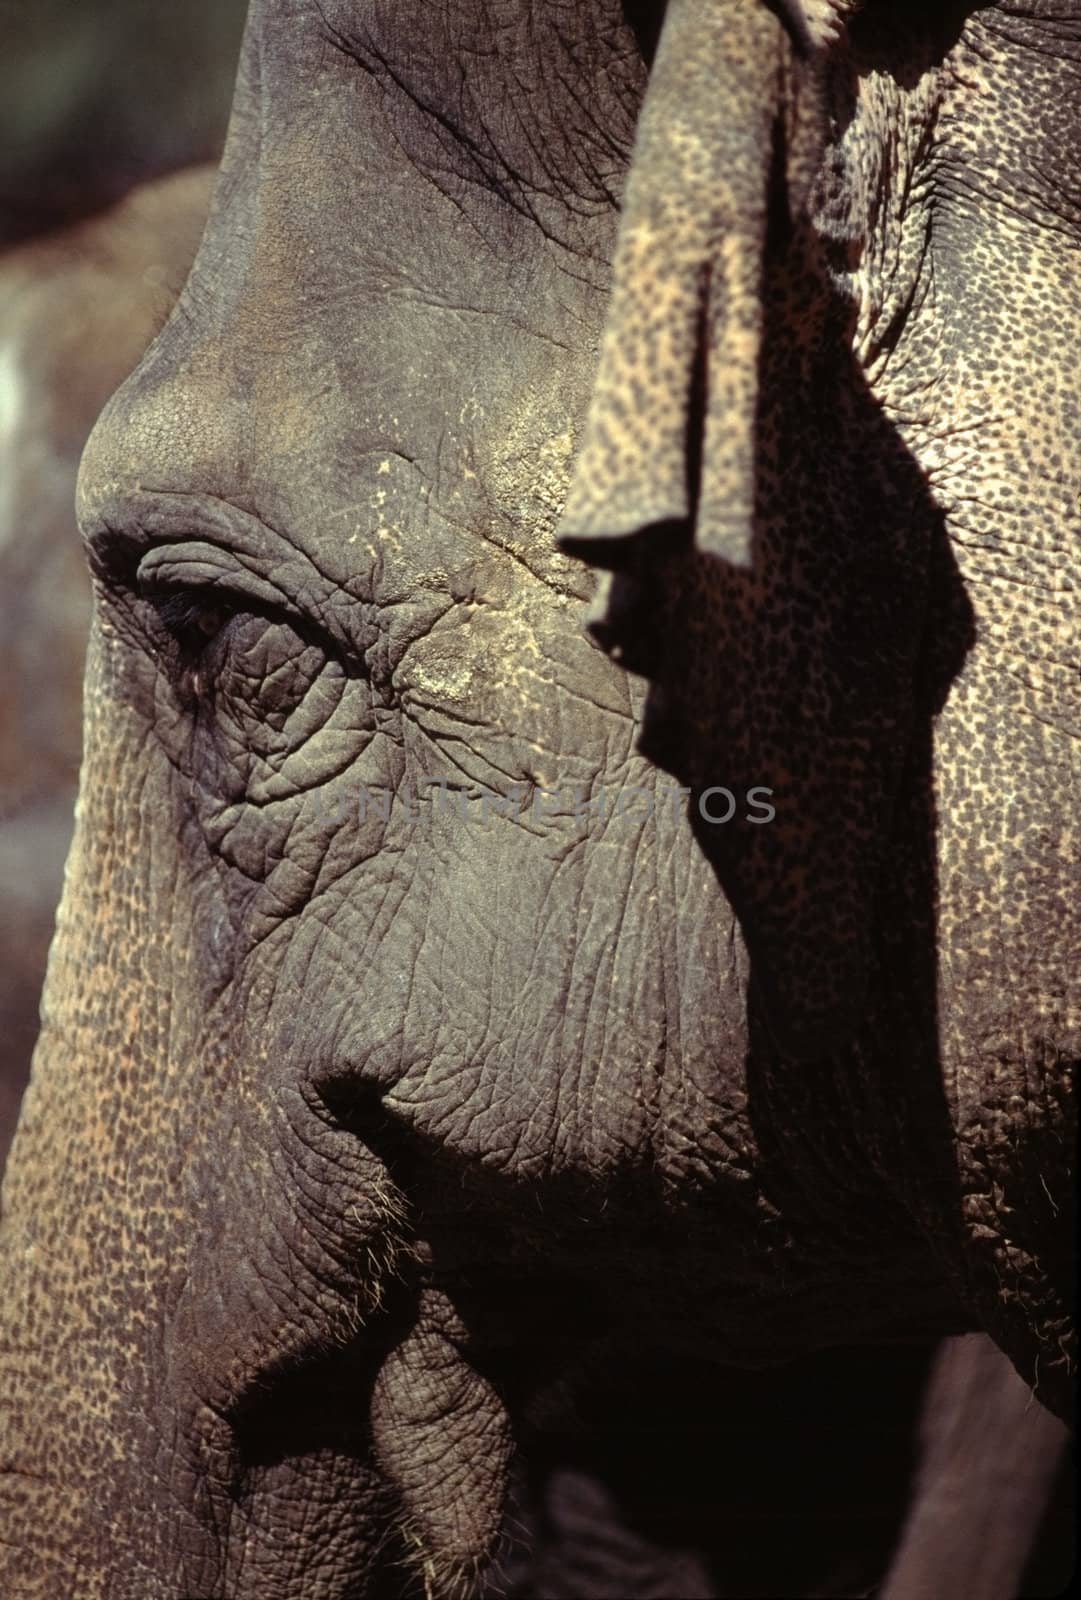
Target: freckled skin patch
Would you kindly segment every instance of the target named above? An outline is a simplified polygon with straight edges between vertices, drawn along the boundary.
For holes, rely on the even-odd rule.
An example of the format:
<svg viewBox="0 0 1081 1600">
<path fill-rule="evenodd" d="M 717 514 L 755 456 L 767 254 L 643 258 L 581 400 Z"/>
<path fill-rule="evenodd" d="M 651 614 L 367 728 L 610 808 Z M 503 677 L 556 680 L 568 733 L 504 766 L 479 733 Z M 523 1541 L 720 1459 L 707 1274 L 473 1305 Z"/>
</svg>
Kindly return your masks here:
<svg viewBox="0 0 1081 1600">
<path fill-rule="evenodd" d="M 1067 1166 L 1073 1112 L 1068 1072 L 1078 1053 L 1078 843 L 1075 825 L 1079 650 L 1074 606 L 1078 520 L 1077 389 L 1064 342 L 1052 331 L 1077 302 L 1077 210 L 1067 154 L 1079 140 L 1070 104 L 1079 69 L 1050 12 L 1021 20 L 989 11 L 943 19 L 939 36 L 871 7 L 796 83 L 821 116 L 808 214 L 820 255 L 806 234 L 765 260 L 763 326 L 738 399 L 726 318 L 724 255 L 704 224 L 695 151 L 652 133 L 694 103 L 697 61 L 661 47 L 640 127 L 600 372 L 563 528 L 564 544 L 609 570 L 592 613 L 599 639 L 654 680 L 652 749 L 685 783 L 703 785 L 716 765 L 771 776 L 783 822 L 714 859 L 757 960 L 765 1022 L 783 1050 L 813 1056 L 843 1036 L 854 992 L 869 1013 L 850 1064 L 886 1090 L 868 1135 L 895 1182 L 914 1128 L 943 1147 L 936 1177 L 915 1208 L 995 1336 L 1047 1396 L 1072 1372 Z M 760 219 L 749 188 L 758 141 L 737 142 L 761 105 L 763 81 L 745 71 L 728 91 L 742 109 L 711 192 L 732 233 Z M 715 411 L 754 440 L 755 498 L 711 437 Z M 701 430 L 699 483 L 680 471 L 675 441 Z M 713 13 L 676 10 L 706 56 Z M 688 341 L 673 352 L 666 315 L 677 304 Z M 651 183 L 663 197 L 665 228 L 650 231 Z M 770 1096 L 800 1094 L 781 1060 Z M 1041 88 L 1019 88 L 1020 61 L 1030 61 Z M 698 414 L 693 413 L 694 366 L 706 372 Z M 1039 1194 L 1045 1166 L 1059 1173 L 1053 1196 Z M 676 530 L 690 521 L 694 553 L 681 552 Z M 921 1043 L 911 1012 L 936 1020 Z M 799 584 L 809 584 L 814 615 L 800 608 Z M 746 578 L 709 557 L 748 565 Z M 656 597 L 676 591 L 657 621 Z M 882 1042 L 904 1039 L 896 1060 Z M 784 810 L 798 818 L 786 841 Z"/>
<path fill-rule="evenodd" d="M 1077 68 L 1053 16 L 988 7 L 931 21 L 885 5 L 808 7 L 806 55 L 765 7 L 671 5 L 650 85 L 621 8 L 598 0 L 570 43 L 561 6 L 479 35 L 473 4 L 424 13 L 403 45 L 399 8 L 261 0 L 254 8 L 222 181 L 201 260 L 166 336 L 108 410 L 84 459 L 80 501 L 97 587 L 80 811 L 35 1073 L 4 1192 L 5 1522 L 1 1578 L 21 1598 L 263 1600 L 467 1592 L 499 1525 L 511 1428 L 590 1394 L 590 1379 L 643 1346 L 752 1366 L 820 1344 L 986 1328 L 1060 1413 L 1071 1368 L 1067 1068 L 1078 1053 L 1076 843 L 1076 429 L 1072 427 L 1076 128 L 1058 120 Z M 517 784 L 576 783 L 590 800 L 634 786 L 654 803 L 627 820 L 501 813 L 486 831 L 416 792 L 422 777 L 508 796 Z M 775 787 L 777 822 L 716 835 L 660 801 L 675 779 Z M 577 625 L 587 569 L 552 546 L 570 439 L 579 442 L 563 535 L 613 577 L 597 597 L 608 662 Z M 211 595 L 229 619 L 201 650 L 154 602 L 155 586 Z M 358 811 L 357 788 L 415 806 Z"/>
</svg>

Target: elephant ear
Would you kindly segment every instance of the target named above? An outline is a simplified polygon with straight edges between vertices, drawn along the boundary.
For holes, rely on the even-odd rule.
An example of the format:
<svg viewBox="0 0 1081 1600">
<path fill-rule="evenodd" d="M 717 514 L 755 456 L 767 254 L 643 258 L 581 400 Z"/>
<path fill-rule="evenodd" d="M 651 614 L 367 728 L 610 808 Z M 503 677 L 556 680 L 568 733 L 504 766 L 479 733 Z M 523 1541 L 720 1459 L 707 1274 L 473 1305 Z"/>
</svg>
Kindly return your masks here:
<svg viewBox="0 0 1081 1600">
<path fill-rule="evenodd" d="M 793 52 L 805 55 L 836 41 L 843 0 L 784 0 L 778 8 L 789 32 L 761 0 L 670 0 L 641 114 L 614 263 L 614 284 L 592 404 L 559 536 L 565 550 L 617 571 L 628 557 L 621 545 L 651 526 L 693 522 L 698 549 L 737 565 L 749 564 L 755 488 L 755 424 L 762 311 L 761 269 L 777 150 L 776 121 Z M 809 182 L 813 163 L 805 131 L 785 153 L 790 196 Z"/>
<path fill-rule="evenodd" d="M 628 668 L 651 679 L 638 748 L 690 791 L 689 820 L 739 920 L 750 955 L 755 1013 L 788 1056 L 818 1059 L 852 1037 L 889 953 L 880 948 L 884 898 L 900 896 L 898 869 L 886 845 L 901 817 L 926 858 L 925 741 L 915 742 L 933 690 L 919 680 L 928 601 L 929 557 L 939 524 L 922 476 L 872 394 L 847 336 L 847 311 L 823 266 L 815 183 L 829 168 L 830 100 L 847 74 L 834 71 L 846 7 L 823 0 L 671 0 L 644 99 L 627 184 L 598 373 L 560 534 L 561 547 L 603 570 L 590 621 L 594 637 Z M 930 889 L 921 881 L 904 890 L 929 926 Z M 756 816 L 751 797 L 769 796 L 774 816 Z"/>
</svg>

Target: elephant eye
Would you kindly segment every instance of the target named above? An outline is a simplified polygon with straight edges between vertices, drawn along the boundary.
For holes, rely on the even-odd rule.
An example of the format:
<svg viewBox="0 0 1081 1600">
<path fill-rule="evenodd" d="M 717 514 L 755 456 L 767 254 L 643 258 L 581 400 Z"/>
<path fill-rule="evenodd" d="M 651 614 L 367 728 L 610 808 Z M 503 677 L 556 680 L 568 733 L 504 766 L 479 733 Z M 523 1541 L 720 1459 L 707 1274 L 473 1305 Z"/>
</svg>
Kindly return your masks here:
<svg viewBox="0 0 1081 1600">
<path fill-rule="evenodd" d="M 173 589 L 147 593 L 155 607 L 159 620 L 174 639 L 185 648 L 198 650 L 217 634 L 231 613 L 229 609 L 219 598 L 207 596 L 191 589 Z"/>
<path fill-rule="evenodd" d="M 242 600 L 215 589 L 171 586 L 161 587 L 146 585 L 143 589 L 144 597 L 153 608 L 161 635 L 162 653 L 184 699 L 200 699 L 206 694 L 216 674 L 223 633 L 244 607 Z"/>
</svg>

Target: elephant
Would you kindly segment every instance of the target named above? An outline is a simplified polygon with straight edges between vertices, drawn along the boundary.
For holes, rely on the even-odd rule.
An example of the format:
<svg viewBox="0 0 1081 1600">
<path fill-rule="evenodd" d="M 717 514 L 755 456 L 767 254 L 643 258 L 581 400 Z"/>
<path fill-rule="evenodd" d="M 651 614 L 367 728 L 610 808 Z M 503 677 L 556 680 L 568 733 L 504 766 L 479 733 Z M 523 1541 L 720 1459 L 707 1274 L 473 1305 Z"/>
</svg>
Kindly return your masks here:
<svg viewBox="0 0 1081 1600">
<path fill-rule="evenodd" d="M 206 165 L 144 185 L 98 216 L 7 252 L 1 264 L 0 370 L 8 370 L 14 402 L 0 447 L 0 480 L 7 486 L 0 537 L 0 584 L 6 615 L 3 678 L 14 690 L 4 728 L 0 824 L 0 929 L 6 937 L 0 969 L 0 1166 L 6 1153 L 37 1029 L 37 1003 L 71 823 L 80 741 L 81 668 L 89 617 L 89 582 L 72 527 L 75 472 L 83 443 L 104 400 L 131 369 L 164 320 L 186 276 L 205 217 L 215 166 Z M 664 1501 L 648 1472 L 622 1484 L 570 1439 L 530 1462 L 530 1484 L 512 1484 L 511 1517 L 526 1534 L 505 1557 L 499 1592 L 507 1596 L 614 1594 L 715 1592 L 714 1570 L 720 1568 L 720 1593 L 747 1589 L 752 1573 L 759 1593 L 781 1586 L 857 1587 L 880 1567 L 896 1530 L 912 1448 L 912 1418 L 927 1353 L 859 1351 L 878 1388 L 887 1383 L 897 1400 L 895 1412 L 875 1408 L 873 1428 L 862 1438 L 857 1419 L 869 1409 L 864 1386 L 851 1380 L 854 1351 L 787 1366 L 780 1386 L 761 1373 L 747 1396 L 752 1415 L 785 1406 L 784 1474 L 773 1472 L 774 1444 L 760 1423 L 755 1424 L 757 1471 L 743 1454 L 741 1495 L 724 1483 L 702 1481 L 701 1492 L 726 1508 L 708 1554 L 642 1537 L 619 1502 L 632 1495 L 638 1517 L 645 1501 L 656 1524 Z M 810 1540 L 799 1470 L 802 1450 L 813 1451 L 827 1538 Z M 845 1450 L 823 1459 L 820 1412 L 810 1409 L 804 1390 L 827 1398 L 831 1436 L 845 1439 Z M 728 1391 L 720 1399 L 728 1426 L 749 1431 Z M 768 1558 L 779 1548 L 793 1552 L 781 1564 Z M 891 1447 L 874 1453 L 873 1442 L 884 1435 Z M 844 1404 L 834 1374 L 845 1373 Z M 738 1529 L 738 1560 L 730 1553 Z"/>
<path fill-rule="evenodd" d="M 90 609 L 89 583 L 74 527 L 74 489 L 79 457 L 97 414 L 163 324 L 190 267 L 205 219 L 216 162 L 158 179 L 88 220 L 12 249 L 0 257 L 0 364 L 4 396 L 0 444 L 0 590 L 5 615 L 0 668 L 6 689 L 0 752 L 0 1160 L 3 1166 L 36 1035 L 38 1000 L 71 829 L 81 741 L 81 687 Z"/>
<path fill-rule="evenodd" d="M 631 1456 L 649 1449 L 634 1399 L 676 1403 L 684 1373 L 766 1368 L 833 1347 L 987 1334 L 1050 1413 L 1068 1415 L 1072 1373 L 1072 1069 L 1078 1058 L 1076 388 L 1069 331 L 1077 306 L 1077 11 L 1074 0 L 932 6 L 834 0 L 527 0 L 428 7 L 377 0 L 252 0 L 222 169 L 193 271 L 164 330 L 98 420 L 79 469 L 78 508 L 94 589 L 79 799 L 33 1069 L 3 1189 L 4 1583 L 19 1600 L 319 1600 L 477 1594 L 498 1555 L 515 1461 L 615 1391 Z"/>
</svg>

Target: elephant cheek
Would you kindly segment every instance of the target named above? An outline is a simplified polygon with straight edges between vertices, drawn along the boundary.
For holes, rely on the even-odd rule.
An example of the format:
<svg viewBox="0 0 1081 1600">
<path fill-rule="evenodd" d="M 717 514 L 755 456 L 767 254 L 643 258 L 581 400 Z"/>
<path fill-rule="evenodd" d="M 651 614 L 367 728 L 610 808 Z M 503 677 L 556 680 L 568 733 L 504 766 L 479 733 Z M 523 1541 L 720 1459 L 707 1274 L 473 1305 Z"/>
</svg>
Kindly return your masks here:
<svg viewBox="0 0 1081 1600">
<path fill-rule="evenodd" d="M 418 1325 L 386 1359 L 377 1378 L 371 1402 L 372 1436 L 378 1465 L 400 1494 L 405 1516 L 403 1535 L 428 1587 L 440 1593 L 475 1575 L 489 1558 L 500 1531 L 512 1445 L 508 1420 L 502 1403 L 492 1386 L 468 1364 L 452 1334 L 431 1325 L 433 1305 L 445 1322 L 446 1303 L 427 1294 Z"/>
</svg>

